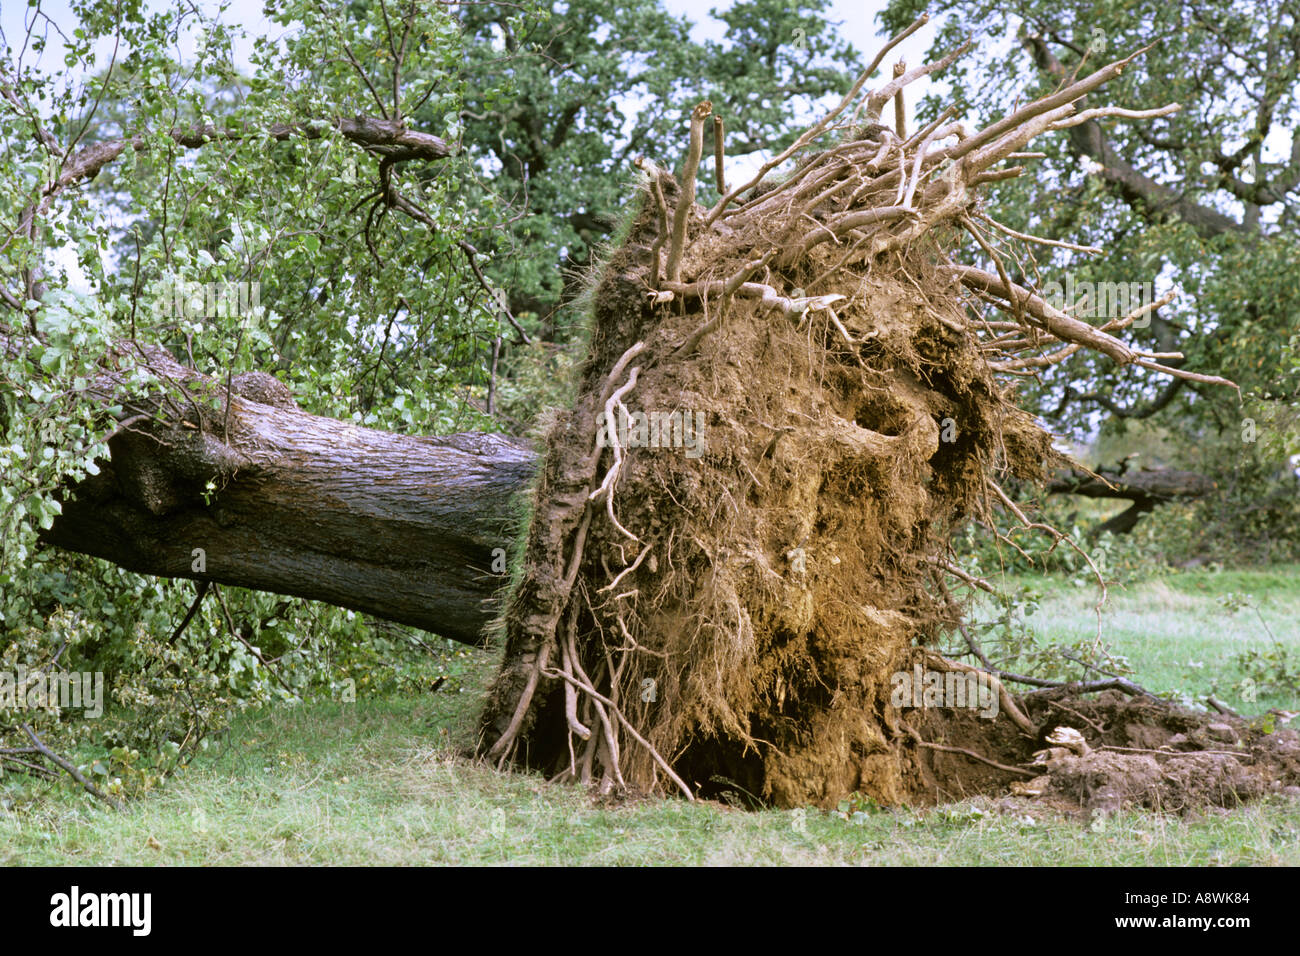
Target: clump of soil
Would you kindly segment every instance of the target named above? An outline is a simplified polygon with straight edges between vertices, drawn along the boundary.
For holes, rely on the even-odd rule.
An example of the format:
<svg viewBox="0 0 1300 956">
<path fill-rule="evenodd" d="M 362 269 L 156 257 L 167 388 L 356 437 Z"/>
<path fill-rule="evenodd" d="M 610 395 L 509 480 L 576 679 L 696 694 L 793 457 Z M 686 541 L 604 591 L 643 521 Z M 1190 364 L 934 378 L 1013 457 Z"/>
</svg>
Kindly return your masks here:
<svg viewBox="0 0 1300 956">
<path fill-rule="evenodd" d="M 843 252 L 827 244 L 766 279 L 778 288 L 842 294 L 833 317 L 825 311 L 790 318 L 753 300 L 733 299 L 715 329 L 686 355 L 677 350 L 722 307 L 707 300 L 657 306 L 647 300 L 656 211 L 648 203 L 597 288 L 592 354 L 578 406 L 555 419 L 538 490 L 524 578 L 509 607 L 507 661 L 485 724 L 489 738 L 503 732 L 552 627 L 573 634 L 573 645 L 550 651 L 550 662 L 575 654 L 574 663 L 612 699 L 615 678 L 621 711 L 689 786 L 706 795 L 718 775 L 777 805 L 832 804 L 858 790 L 887 803 L 915 800 L 921 791 L 908 774 L 890 714 L 890 674 L 909 666 L 911 647 L 935 640 L 953 621 L 952 609 L 935 595 L 933 557 L 986 494 L 985 477 L 995 466 L 1032 479 L 1053 456 L 1049 438 L 994 380 L 965 325 L 954 283 L 939 272 L 937 251 L 922 244 L 888 268 L 855 275 L 854 284 L 814 283 Z M 700 447 L 629 447 L 613 499 L 617 521 L 587 521 L 573 591 L 563 598 L 552 591 L 573 553 L 566 545 L 585 514 L 591 451 L 610 371 L 637 341 L 651 357 L 623 401 L 630 411 L 682 415 L 700 424 Z M 543 679 L 525 727 L 531 732 L 526 762 L 557 772 L 580 761 L 570 754 L 563 681 Z M 619 764 L 624 781 L 649 788 L 660 779 L 660 768 L 646 748 L 628 745 Z M 706 268 L 723 275 L 739 263 L 724 256 Z M 576 716 L 589 730 L 602 721 L 591 708 Z"/>
<path fill-rule="evenodd" d="M 931 740 L 969 750 L 1025 772 L 1001 772 L 966 755 L 935 750 L 919 756 L 917 767 L 938 803 L 959 799 L 975 794 L 1004 792 L 1058 809 L 1104 811 L 1137 808 L 1174 812 L 1211 807 L 1231 808 L 1273 793 L 1300 798 L 1300 735 L 1269 717 L 1248 719 L 1205 714 L 1108 690 L 1095 698 L 1070 697 L 1058 690 L 1021 697 L 1029 717 L 1045 729 L 1035 740 L 998 730 L 975 715 L 933 711 L 916 724 Z M 1084 744 L 1081 748 L 1055 747 L 1046 738 L 1062 726 L 1078 731 Z"/>
</svg>

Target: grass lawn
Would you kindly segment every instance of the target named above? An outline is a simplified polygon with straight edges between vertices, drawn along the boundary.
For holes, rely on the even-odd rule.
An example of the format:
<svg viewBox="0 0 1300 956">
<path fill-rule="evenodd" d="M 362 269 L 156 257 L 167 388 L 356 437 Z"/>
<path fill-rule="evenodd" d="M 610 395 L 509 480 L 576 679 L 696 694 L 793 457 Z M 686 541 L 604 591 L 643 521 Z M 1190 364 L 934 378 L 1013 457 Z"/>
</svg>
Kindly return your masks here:
<svg viewBox="0 0 1300 956">
<path fill-rule="evenodd" d="M 814 810 L 746 812 L 715 804 L 688 804 L 679 799 L 647 800 L 612 808 L 597 807 L 575 786 L 550 786 L 539 776 L 498 772 L 454 755 L 472 734 L 482 686 L 492 673 L 493 655 L 478 652 L 469 676 L 421 698 L 362 699 L 354 704 L 315 702 L 245 713 L 187 769 L 123 813 L 109 812 L 75 789 L 40 789 L 11 777 L 1 785 L 13 808 L 0 814 L 0 864 L 202 864 L 649 864 L 1300 865 L 1300 803 L 1273 801 L 1185 818 L 1133 812 L 1082 822 L 999 812 L 987 798 L 931 809 L 873 809 L 851 816 Z M 1217 600 L 1224 592 L 1249 593 L 1278 641 L 1300 654 L 1300 567 L 1256 571 L 1188 572 L 1114 592 L 1105 634 L 1114 651 L 1127 656 L 1148 688 L 1205 695 L 1218 675 L 1220 693 L 1239 677 L 1232 657 L 1245 648 L 1274 646 L 1253 609 L 1227 610 Z M 1046 639 L 1076 640 L 1093 632 L 1093 594 L 1052 582 L 1032 622 Z M 1294 696 L 1261 694 L 1252 711 L 1278 705 L 1300 710 Z"/>
<path fill-rule="evenodd" d="M 1298 696 L 1260 683 L 1242 685 L 1249 675 L 1236 660 L 1245 651 L 1277 654 L 1275 641 L 1287 650 L 1293 673 L 1300 662 L 1300 565 L 1281 565 L 1258 570 L 1204 571 L 1173 573 L 1126 586 L 1112 586 L 1101 612 L 1103 640 L 1113 652 L 1128 659 L 1136 680 L 1155 693 L 1180 693 L 1202 702 L 1208 693 L 1244 713 L 1258 713 L 1273 707 L 1300 711 Z M 1042 594 L 1039 610 L 1027 619 L 1041 643 L 1071 644 L 1096 635 L 1098 590 L 1093 586 L 1078 587 L 1059 577 L 1015 576 L 998 583 L 1030 587 Z M 1249 598 L 1249 605 L 1232 611 L 1220 601 L 1230 593 Z"/>
</svg>

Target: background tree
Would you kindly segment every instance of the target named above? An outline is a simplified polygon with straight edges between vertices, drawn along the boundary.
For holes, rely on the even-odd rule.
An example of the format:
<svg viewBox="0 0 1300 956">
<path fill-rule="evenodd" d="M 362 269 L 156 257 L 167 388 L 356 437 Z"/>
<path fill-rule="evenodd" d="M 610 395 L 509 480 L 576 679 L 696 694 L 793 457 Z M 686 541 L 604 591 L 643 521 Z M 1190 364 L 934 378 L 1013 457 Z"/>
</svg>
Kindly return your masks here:
<svg viewBox="0 0 1300 956">
<path fill-rule="evenodd" d="M 1175 4 L 1019 2 L 1008 5 L 969 0 L 932 5 L 895 0 L 880 17 L 888 30 L 909 22 L 923 6 L 945 15 L 934 44 L 937 50 L 974 31 L 986 37 L 975 54 L 954 65 L 951 100 L 978 117 L 998 116 L 1014 99 L 1051 90 L 1118 51 L 1153 45 L 1111 88 L 1115 102 L 1131 105 L 1181 103 L 1181 111 L 1146 122 L 1099 118 L 1040 142 L 1045 159 L 1027 161 L 1028 174 L 998 185 L 989 198 L 990 216 L 1019 231 L 1100 248 L 1100 256 L 1065 248 L 1024 247 L 1021 262 L 1045 281 L 1152 283 L 1156 296 L 1174 288 L 1178 300 L 1153 312 L 1139 340 L 1160 351 L 1182 351 L 1186 368 L 1217 370 L 1241 385 L 1242 395 L 1175 378 L 1161 384 L 1082 353 L 1026 382 L 1025 399 L 1056 428 L 1081 437 L 1100 429 L 1111 455 L 1163 446 L 1177 464 L 1213 475 L 1225 493 L 1205 499 L 1192 513 L 1204 533 L 1189 536 L 1187 549 L 1234 550 L 1261 559 L 1295 553 L 1300 537 L 1295 478 L 1285 460 L 1300 450 L 1296 421 L 1300 384 L 1294 374 L 1294 336 L 1300 325 L 1300 243 L 1296 229 L 1300 200 L 1300 25 L 1286 0 L 1258 3 L 1206 0 Z M 921 105 L 920 114 L 930 118 L 949 102 L 932 96 Z M 1267 536 L 1273 547 L 1255 548 Z"/>
</svg>

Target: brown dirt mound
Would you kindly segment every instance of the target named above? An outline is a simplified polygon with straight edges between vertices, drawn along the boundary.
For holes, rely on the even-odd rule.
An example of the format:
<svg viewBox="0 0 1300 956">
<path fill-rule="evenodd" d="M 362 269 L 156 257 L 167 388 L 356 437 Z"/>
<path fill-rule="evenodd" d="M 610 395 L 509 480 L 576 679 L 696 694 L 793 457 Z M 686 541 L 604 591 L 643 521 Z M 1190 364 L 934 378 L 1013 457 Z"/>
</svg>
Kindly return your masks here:
<svg viewBox="0 0 1300 956">
<path fill-rule="evenodd" d="M 1058 690 L 1021 697 L 1029 718 L 1046 729 L 1035 740 L 989 726 L 990 722 L 968 713 L 929 711 L 914 723 L 927 740 L 972 752 L 1023 771 L 1018 773 L 1001 772 L 965 754 L 930 749 L 917 754 L 916 769 L 937 802 L 948 802 L 980 793 L 1006 793 L 1066 810 L 1113 810 L 1136 808 L 1175 812 L 1208 807 L 1232 807 L 1274 793 L 1300 796 L 1300 733 L 1278 726 L 1269 718 L 1245 719 L 1208 715 L 1107 690 L 1096 698 L 1070 697 Z M 1046 738 L 1059 727 L 1073 728 L 1082 736 L 1083 748 L 1054 747 Z"/>
<path fill-rule="evenodd" d="M 733 302 L 702 348 L 683 355 L 675 351 L 712 317 L 707 298 L 683 308 L 653 307 L 645 300 L 655 213 L 648 205 L 597 291 L 596 341 L 580 408 L 557 417 L 547 441 L 551 451 L 538 493 L 539 509 L 558 518 L 554 502 L 580 502 L 606 374 L 634 342 L 645 341 L 647 354 L 673 357 L 645 367 L 624 402 L 634 412 L 684 415 L 702 424 L 698 458 L 630 429 L 631 443 L 613 501 L 618 523 L 638 537 L 635 541 L 608 520 L 587 528 L 573 598 L 556 621 L 573 632 L 579 667 L 605 684 L 615 672 L 621 688 L 655 690 L 621 703 L 622 711 L 688 783 L 703 788 L 719 773 L 779 804 L 833 803 L 854 791 L 869 791 L 883 801 L 911 800 L 889 727 L 889 674 L 906 666 L 912 645 L 934 640 L 953 617 L 933 592 L 933 563 L 952 527 L 977 507 L 996 449 L 1019 477 L 1034 477 L 1051 454 L 1049 437 L 1008 400 L 962 327 L 958 295 L 924 246 L 894 269 L 863 276 L 835 312 L 788 318 L 745 299 Z M 560 537 L 574 527 L 572 520 L 534 526 L 529 552 L 563 568 Z M 771 281 L 795 290 L 829 268 L 833 247 L 821 247 Z M 651 785 L 658 771 L 649 752 L 630 750 L 621 768 L 625 780 Z M 564 722 L 558 739 L 530 741 L 550 770 L 570 761 Z M 513 639 L 536 625 L 537 605 L 516 595 L 508 625 Z M 644 550 L 648 557 L 611 589 L 606 585 Z M 518 680 L 497 684 L 504 701 L 513 701 Z M 552 709 L 565 707 L 563 686 L 550 687 Z M 600 717 L 589 711 L 581 723 L 589 729 Z"/>
</svg>

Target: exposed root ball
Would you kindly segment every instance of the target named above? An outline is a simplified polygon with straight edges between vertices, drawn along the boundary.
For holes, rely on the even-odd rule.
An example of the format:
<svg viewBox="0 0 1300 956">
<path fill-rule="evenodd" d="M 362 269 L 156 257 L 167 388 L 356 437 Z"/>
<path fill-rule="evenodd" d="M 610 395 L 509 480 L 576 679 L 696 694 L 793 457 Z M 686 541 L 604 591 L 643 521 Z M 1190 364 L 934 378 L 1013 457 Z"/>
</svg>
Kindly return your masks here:
<svg viewBox="0 0 1300 956">
<path fill-rule="evenodd" d="M 557 582 L 536 575 L 563 567 L 570 535 L 580 526 L 591 475 L 590 460 L 610 384 L 604 374 L 636 340 L 659 360 L 640 369 L 634 388 L 622 397 L 621 469 L 612 498 L 619 528 L 608 520 L 588 520 L 573 590 L 554 618 L 560 634 L 548 664 L 565 658 L 571 634 L 579 668 L 611 697 L 610 675 L 617 674 L 618 707 L 693 789 L 707 793 L 720 776 L 778 804 L 831 803 L 856 790 L 894 801 L 912 798 L 916 789 L 890 713 L 890 674 L 910 666 L 909 647 L 936 636 L 946 617 L 932 594 L 933 564 L 951 529 L 975 508 L 999 448 L 1019 475 L 1033 476 L 1050 453 L 1049 439 L 1007 401 L 966 331 L 954 287 L 922 251 L 846 286 L 819 286 L 819 296 L 842 295 L 833 308 L 789 316 L 754 299 L 648 304 L 653 207 L 648 207 L 596 293 L 598 333 L 580 407 L 555 421 L 537 504 L 527 575 L 510 608 L 508 660 L 524 664 L 499 680 L 493 718 L 507 720 L 544 645 L 531 629 L 539 609 L 530 596 Z M 569 721 L 546 717 L 565 709 L 563 682 L 542 675 L 527 760 L 556 771 L 570 766 Z M 652 754 L 623 738 L 623 781 L 648 788 L 661 776 Z M 836 250 L 826 246 L 768 281 L 793 291 L 826 269 Z M 606 749 L 598 730 L 574 752 L 573 765 L 581 777 L 583 748 Z M 585 729 L 614 720 L 606 710 L 577 715 Z M 719 320 L 690 353 L 677 351 L 702 325 Z"/>
<path fill-rule="evenodd" d="M 994 495 L 1014 509 L 995 484 L 1002 472 L 1033 480 L 1056 458 L 1049 435 L 1011 401 L 1011 373 L 1055 361 L 1081 347 L 1178 375 L 1112 336 L 1139 313 L 1098 329 L 1053 308 L 1008 278 L 948 261 L 959 228 L 990 249 L 973 221 L 985 172 L 1042 131 L 1069 124 L 1070 103 L 1120 71 L 1122 60 L 974 135 L 942 119 L 901 142 L 886 130 L 805 153 L 790 177 L 769 191 L 731 192 L 709 212 L 694 205 L 693 186 L 708 102 L 692 112 L 685 186 L 648 164 L 637 214 L 595 291 L 591 352 L 575 407 L 557 417 L 550 431 L 523 568 L 506 611 L 507 655 L 483 718 L 484 752 L 502 763 L 512 759 L 603 788 L 677 789 L 691 796 L 735 786 L 778 805 L 833 804 L 857 790 L 889 803 L 937 797 L 932 765 L 942 727 L 909 725 L 892 700 L 893 682 L 953 620 L 935 582 L 952 532 Z M 901 85 L 952 60 L 919 67 L 865 97 L 867 129 Z M 809 148 L 853 102 L 870 69 L 840 105 L 773 163 Z M 1033 737 L 1034 726 L 1013 706 L 988 723 L 990 736 Z M 1004 307 L 1011 319 L 990 325 L 966 297 Z M 1031 773 L 984 760 L 999 781 Z"/>
</svg>

